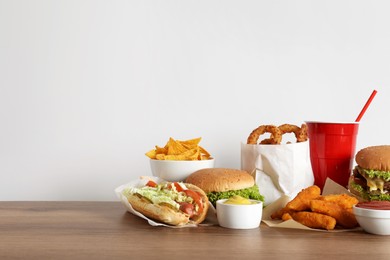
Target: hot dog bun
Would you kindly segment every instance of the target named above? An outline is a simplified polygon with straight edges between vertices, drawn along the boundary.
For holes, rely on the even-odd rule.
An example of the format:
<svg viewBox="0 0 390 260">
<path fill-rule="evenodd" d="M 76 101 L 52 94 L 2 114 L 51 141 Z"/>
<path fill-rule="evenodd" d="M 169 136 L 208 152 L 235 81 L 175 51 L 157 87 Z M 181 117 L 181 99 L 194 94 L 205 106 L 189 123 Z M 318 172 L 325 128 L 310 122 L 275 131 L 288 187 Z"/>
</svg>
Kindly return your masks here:
<svg viewBox="0 0 390 260">
<path fill-rule="evenodd" d="M 129 195 L 128 200 L 129 202 L 135 210 L 148 217 L 157 221 L 171 225 L 183 225 L 189 223 L 189 216 L 182 212 L 165 205 L 153 204 L 148 200 L 142 197 L 135 195 Z"/>
<path fill-rule="evenodd" d="M 147 217 L 166 224 L 173 225 L 184 225 L 189 223 L 193 223 L 198 224 L 203 222 L 206 217 L 209 206 L 208 199 L 206 195 L 203 190 L 196 186 L 191 184 L 184 184 L 188 189 L 196 192 L 200 195 L 203 206 L 203 211 L 197 215 L 193 216 L 190 220 L 190 216 L 179 210 L 174 208 L 169 205 L 159 204 L 154 204 L 147 199 L 137 194 L 128 194 L 127 198 L 132 207 L 137 211 L 141 213 Z"/>
</svg>

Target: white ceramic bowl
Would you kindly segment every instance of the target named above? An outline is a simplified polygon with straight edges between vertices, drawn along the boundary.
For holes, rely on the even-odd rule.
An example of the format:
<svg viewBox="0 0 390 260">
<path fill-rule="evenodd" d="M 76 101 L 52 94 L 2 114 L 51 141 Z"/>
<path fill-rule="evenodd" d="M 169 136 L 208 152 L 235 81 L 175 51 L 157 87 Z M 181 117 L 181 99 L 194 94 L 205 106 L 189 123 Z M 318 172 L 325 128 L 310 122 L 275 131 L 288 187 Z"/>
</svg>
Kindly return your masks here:
<svg viewBox="0 0 390 260">
<path fill-rule="evenodd" d="M 378 235 L 390 235 L 390 210 L 386 210 L 370 209 L 359 207 L 354 206 L 353 211 L 357 220 L 359 224 L 366 232 Z"/>
<path fill-rule="evenodd" d="M 206 160 L 194 160 L 184 161 L 164 160 L 160 160 L 150 159 L 150 164 L 153 176 L 161 178 L 168 181 L 174 182 L 183 181 L 192 173 L 198 170 L 206 168 L 214 168 L 214 158 Z"/>
<path fill-rule="evenodd" d="M 248 229 L 259 228 L 262 218 L 263 204 L 261 201 L 250 200 L 257 203 L 253 204 L 246 205 L 228 204 L 223 204 L 227 199 L 220 199 L 216 203 L 217 218 L 220 226 L 233 229 Z"/>
</svg>

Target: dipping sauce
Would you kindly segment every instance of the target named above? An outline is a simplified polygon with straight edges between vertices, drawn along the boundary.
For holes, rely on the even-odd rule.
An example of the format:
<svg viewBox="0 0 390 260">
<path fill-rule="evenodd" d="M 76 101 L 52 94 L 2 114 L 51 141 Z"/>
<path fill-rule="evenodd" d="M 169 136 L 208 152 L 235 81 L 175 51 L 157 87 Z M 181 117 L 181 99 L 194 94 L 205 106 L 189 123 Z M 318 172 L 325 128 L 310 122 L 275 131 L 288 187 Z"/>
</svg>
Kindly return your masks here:
<svg viewBox="0 0 390 260">
<path fill-rule="evenodd" d="M 252 201 L 248 199 L 238 195 L 235 195 L 225 201 L 224 204 L 229 204 L 240 205 L 244 205 L 257 204 L 257 202 Z"/>
<path fill-rule="evenodd" d="M 372 201 L 368 202 L 361 202 L 356 205 L 356 207 L 368 209 L 381 210 L 390 210 L 390 201 Z"/>
</svg>

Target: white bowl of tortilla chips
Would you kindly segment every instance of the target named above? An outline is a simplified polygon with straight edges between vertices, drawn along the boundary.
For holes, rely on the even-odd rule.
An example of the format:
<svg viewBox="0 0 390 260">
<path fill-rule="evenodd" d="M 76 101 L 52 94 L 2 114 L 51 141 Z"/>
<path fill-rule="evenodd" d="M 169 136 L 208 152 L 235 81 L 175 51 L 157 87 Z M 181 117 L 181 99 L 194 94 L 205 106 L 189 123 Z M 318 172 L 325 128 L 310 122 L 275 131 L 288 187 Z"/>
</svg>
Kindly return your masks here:
<svg viewBox="0 0 390 260">
<path fill-rule="evenodd" d="M 183 181 L 192 173 L 198 170 L 206 168 L 214 168 L 214 159 L 203 160 L 187 161 L 160 160 L 150 159 L 150 164 L 153 176 L 155 176 L 168 181 L 174 182 Z"/>
<path fill-rule="evenodd" d="M 145 154 L 150 158 L 150 164 L 153 176 L 155 176 L 168 181 L 183 181 L 192 173 L 198 170 L 206 168 L 214 168 L 214 161 L 209 152 L 199 145 L 201 138 L 198 138 L 182 141 L 169 138 L 169 140 L 164 147 L 155 146 L 155 149 L 149 151 Z"/>
</svg>

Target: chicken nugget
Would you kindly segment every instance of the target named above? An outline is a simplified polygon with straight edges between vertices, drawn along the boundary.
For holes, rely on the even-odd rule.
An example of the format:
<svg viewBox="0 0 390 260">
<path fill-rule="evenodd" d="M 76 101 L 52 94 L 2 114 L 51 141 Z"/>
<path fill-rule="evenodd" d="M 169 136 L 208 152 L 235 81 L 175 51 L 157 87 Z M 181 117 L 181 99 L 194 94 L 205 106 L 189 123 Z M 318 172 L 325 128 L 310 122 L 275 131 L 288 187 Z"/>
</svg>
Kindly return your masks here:
<svg viewBox="0 0 390 260">
<path fill-rule="evenodd" d="M 360 201 L 355 197 L 351 196 L 347 194 L 329 194 L 331 195 L 326 195 L 321 197 L 320 199 L 322 200 L 334 202 L 346 209 L 350 209 Z"/>
<path fill-rule="evenodd" d="M 271 218 L 274 219 L 282 219 L 282 216 L 287 213 L 290 213 L 292 210 L 287 209 L 285 206 L 284 208 L 282 208 L 278 210 L 271 214 Z"/>
<path fill-rule="evenodd" d="M 284 208 L 282 208 L 276 211 L 271 214 L 271 219 L 281 219 L 283 215 L 284 214 L 286 209 Z"/>
<path fill-rule="evenodd" d="M 313 228 L 317 228 L 321 229 L 332 230 L 335 228 L 336 224 L 336 219 L 332 217 L 322 214 L 314 212 L 309 212 L 303 211 L 301 212 L 295 212 L 291 213 L 292 218 L 296 221 L 308 227 Z"/>
<path fill-rule="evenodd" d="M 291 213 L 284 213 L 282 216 L 282 220 L 285 221 L 292 219 L 293 219 L 291 215 L 289 214 Z"/>
<path fill-rule="evenodd" d="M 293 211 L 302 211 L 310 209 L 310 201 L 317 198 L 321 196 L 321 191 L 319 187 L 315 185 L 310 186 L 304 189 L 300 192 L 297 195 L 294 199 L 287 203 L 286 208 Z"/>
<path fill-rule="evenodd" d="M 346 209 L 335 202 L 330 201 L 318 200 L 312 200 L 310 203 L 310 207 L 312 211 L 330 216 L 336 219 L 337 223 L 341 226 L 345 228 L 353 228 L 357 226 L 358 224 L 356 219 L 352 211 L 352 209 Z"/>
</svg>

